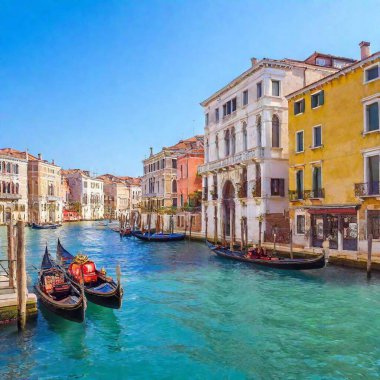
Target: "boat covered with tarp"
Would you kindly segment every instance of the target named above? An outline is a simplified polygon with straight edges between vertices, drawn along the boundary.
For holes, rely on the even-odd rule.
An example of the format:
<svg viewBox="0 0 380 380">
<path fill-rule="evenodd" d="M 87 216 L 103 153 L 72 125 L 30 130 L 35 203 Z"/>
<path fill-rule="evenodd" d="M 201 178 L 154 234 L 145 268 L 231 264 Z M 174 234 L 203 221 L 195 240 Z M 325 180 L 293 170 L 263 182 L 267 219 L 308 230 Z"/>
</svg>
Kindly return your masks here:
<svg viewBox="0 0 380 380">
<path fill-rule="evenodd" d="M 39 300 L 44 306 L 52 312 L 66 319 L 77 322 L 83 322 L 85 318 L 86 300 L 83 290 L 69 279 L 64 269 L 59 266 L 50 255 L 47 246 L 42 261 L 41 268 L 38 273 L 38 278 L 35 287 L 36 293 Z"/>
<path fill-rule="evenodd" d="M 244 262 L 259 266 L 263 266 L 273 268 L 291 270 L 304 270 L 319 269 L 325 267 L 325 256 L 321 255 L 315 258 L 286 258 L 270 256 L 254 255 L 247 255 L 240 250 L 233 251 L 225 247 L 219 245 L 215 245 L 207 241 L 207 244 L 210 250 L 220 257 L 232 260 Z"/>
<path fill-rule="evenodd" d="M 73 283 L 78 285 L 83 283 L 85 294 L 88 300 L 96 304 L 103 306 L 117 309 L 121 307 L 123 292 L 120 281 L 120 269 L 118 265 L 117 269 L 117 283 L 111 277 L 107 276 L 105 270 L 97 270 L 95 263 L 89 259 L 86 255 L 79 254 L 75 256 L 73 255 L 63 247 L 59 239 L 58 238 L 57 249 L 57 259 L 60 264 L 65 269 L 67 274 Z"/>
<path fill-rule="evenodd" d="M 141 240 L 149 242 L 164 242 L 179 241 L 184 240 L 186 235 L 183 233 L 157 233 L 137 231 L 131 231 L 132 236 L 133 236 Z"/>
</svg>

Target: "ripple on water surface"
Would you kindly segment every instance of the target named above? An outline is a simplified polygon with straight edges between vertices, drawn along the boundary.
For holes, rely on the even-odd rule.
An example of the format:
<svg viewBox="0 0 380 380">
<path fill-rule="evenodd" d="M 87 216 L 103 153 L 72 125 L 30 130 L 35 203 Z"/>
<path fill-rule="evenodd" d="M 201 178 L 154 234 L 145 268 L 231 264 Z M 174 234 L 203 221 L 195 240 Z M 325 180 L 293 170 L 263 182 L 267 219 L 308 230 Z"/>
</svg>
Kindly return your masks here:
<svg viewBox="0 0 380 380">
<path fill-rule="evenodd" d="M 212 256 L 203 244 L 186 242 L 149 244 L 133 239 L 120 240 L 118 234 L 92 223 L 68 224 L 57 230 L 27 230 L 27 265 L 39 266 L 46 242 L 54 256 L 57 236 L 69 251 L 89 254 L 97 263 L 98 267 L 105 266 L 111 275 L 115 275 L 115 266 L 120 262 L 125 293 L 122 310 L 107 309 L 89 303 L 84 325 L 68 322 L 41 309 L 37 321 L 29 326 L 25 334 L 17 334 L 14 326 L 0 327 L 0 379 L 63 379 L 67 378 L 88 379 L 224 379 L 378 379 L 380 375 L 380 278 L 376 275 L 368 284 L 362 272 L 333 267 L 310 272 L 288 272 L 253 268 L 243 263 L 234 263 Z M 1 252 L 5 253 L 5 228 L 0 230 Z M 37 275 L 30 271 L 30 287 Z"/>
</svg>

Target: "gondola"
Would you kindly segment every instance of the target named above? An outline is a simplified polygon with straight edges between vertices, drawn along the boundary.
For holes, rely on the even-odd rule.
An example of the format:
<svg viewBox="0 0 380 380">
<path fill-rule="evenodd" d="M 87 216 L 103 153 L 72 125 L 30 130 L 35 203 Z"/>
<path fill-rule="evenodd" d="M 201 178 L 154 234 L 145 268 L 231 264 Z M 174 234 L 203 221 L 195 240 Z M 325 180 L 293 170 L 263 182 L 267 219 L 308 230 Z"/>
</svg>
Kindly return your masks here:
<svg viewBox="0 0 380 380">
<path fill-rule="evenodd" d="M 34 287 L 39 300 L 45 307 L 54 313 L 66 319 L 77 322 L 83 322 L 85 318 L 86 302 L 83 290 L 78 286 L 74 285 L 68 277 L 63 269 L 57 265 L 50 255 L 46 246 L 41 266 L 41 268 L 38 274 L 38 279 Z"/>
<path fill-rule="evenodd" d="M 87 299 L 93 303 L 110 308 L 118 309 L 121 307 L 123 292 L 120 281 L 120 271 L 118 268 L 118 280 L 116 284 L 111 277 L 107 277 L 105 273 L 97 270 L 94 263 L 88 260 L 82 264 L 75 264 L 75 257 L 65 249 L 63 247 L 58 238 L 57 249 L 57 259 L 66 271 L 66 273 L 74 284 L 79 285 L 79 283 L 83 278 L 84 286 L 84 291 Z"/>
<path fill-rule="evenodd" d="M 131 231 L 132 236 L 133 236 L 141 240 L 149 242 L 164 242 L 179 241 L 184 240 L 186 235 L 183 233 L 152 233 L 146 232 L 144 233 L 140 231 Z"/>
<path fill-rule="evenodd" d="M 263 257 L 257 256 L 257 258 L 248 258 L 240 251 L 232 251 L 226 248 L 220 246 L 216 246 L 207 241 L 207 244 L 211 251 L 212 251 L 217 255 L 224 258 L 248 263 L 260 266 L 263 266 L 273 268 L 289 270 L 302 270 L 319 269 L 325 267 L 325 256 L 321 255 L 316 258 L 311 259 L 301 258 L 289 259 L 291 258 L 269 257 Z"/>
<path fill-rule="evenodd" d="M 55 229 L 61 226 L 61 224 L 40 224 L 32 223 L 32 228 L 35 229 Z"/>
</svg>

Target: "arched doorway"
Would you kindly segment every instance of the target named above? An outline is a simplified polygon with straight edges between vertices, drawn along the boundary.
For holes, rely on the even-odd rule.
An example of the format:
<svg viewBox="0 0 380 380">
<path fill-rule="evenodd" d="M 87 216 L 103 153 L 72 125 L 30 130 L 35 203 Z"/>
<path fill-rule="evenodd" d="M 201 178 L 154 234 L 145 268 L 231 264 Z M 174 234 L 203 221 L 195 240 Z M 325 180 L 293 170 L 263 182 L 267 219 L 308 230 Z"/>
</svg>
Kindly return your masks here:
<svg viewBox="0 0 380 380">
<path fill-rule="evenodd" d="M 224 218 L 223 216 L 225 227 L 225 232 L 226 236 L 232 237 L 234 236 L 235 220 L 235 200 L 234 202 L 235 194 L 235 189 L 231 181 L 227 180 L 223 187 L 223 212 Z"/>
</svg>

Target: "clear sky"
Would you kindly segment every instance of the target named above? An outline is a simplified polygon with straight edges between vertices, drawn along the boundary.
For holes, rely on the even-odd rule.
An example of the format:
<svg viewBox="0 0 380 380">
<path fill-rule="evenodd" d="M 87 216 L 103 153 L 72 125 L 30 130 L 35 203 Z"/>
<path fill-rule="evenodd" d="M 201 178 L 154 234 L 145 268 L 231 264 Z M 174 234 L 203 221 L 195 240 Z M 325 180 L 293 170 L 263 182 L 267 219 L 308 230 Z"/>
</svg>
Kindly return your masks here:
<svg viewBox="0 0 380 380">
<path fill-rule="evenodd" d="M 380 1 L 319 1 L 171 0 L 133 0 L 66 0 L 34 1 L 0 0 L 0 147 L 28 148 L 32 154 L 42 153 L 44 158 L 54 161 L 65 168 L 82 168 L 101 174 L 107 172 L 122 175 L 142 175 L 142 161 L 152 145 L 155 152 L 193 134 L 203 133 L 203 113 L 199 103 L 250 66 L 250 57 L 290 58 L 304 59 L 314 51 L 359 58 L 359 41 L 370 40 L 372 52 L 380 51 Z"/>
</svg>

